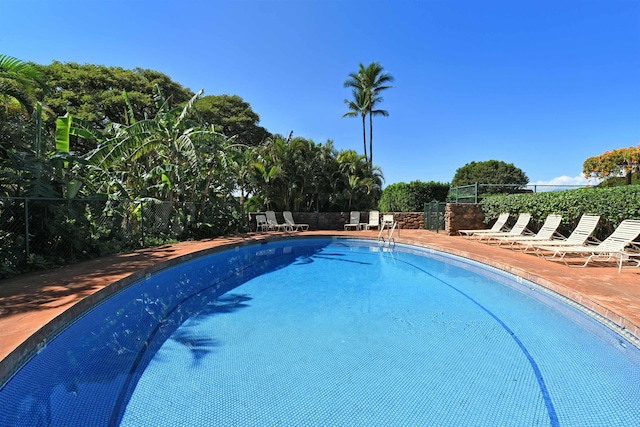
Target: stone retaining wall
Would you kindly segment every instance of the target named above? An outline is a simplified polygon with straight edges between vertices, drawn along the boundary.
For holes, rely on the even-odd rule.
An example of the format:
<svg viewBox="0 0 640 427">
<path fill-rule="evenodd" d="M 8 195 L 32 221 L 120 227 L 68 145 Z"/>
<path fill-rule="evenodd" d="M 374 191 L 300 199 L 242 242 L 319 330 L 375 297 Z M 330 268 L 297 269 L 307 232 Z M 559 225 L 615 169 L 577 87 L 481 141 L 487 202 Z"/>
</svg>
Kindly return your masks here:
<svg viewBox="0 0 640 427">
<path fill-rule="evenodd" d="M 479 204 L 456 204 L 448 203 L 445 209 L 445 234 L 450 235 L 457 235 L 460 229 L 480 229 L 487 228 L 491 225 L 484 222 L 485 217 Z M 295 223 L 309 224 L 309 230 L 344 230 L 344 224 L 349 222 L 350 212 L 292 212 Z M 380 220 L 386 214 L 392 214 L 400 229 L 424 229 L 424 212 L 380 212 Z M 256 229 L 255 213 L 248 213 L 252 232 Z M 369 223 L 369 211 L 360 213 L 360 222 Z M 279 223 L 284 223 L 282 212 L 276 212 L 276 217 Z"/>
<path fill-rule="evenodd" d="M 294 223 L 309 224 L 309 230 L 344 230 L 344 224 L 349 223 L 350 212 L 292 212 Z M 385 214 L 394 214 L 394 220 L 398 222 L 399 229 L 422 229 L 424 225 L 424 212 L 380 212 L 380 221 Z M 256 231 L 256 225 L 255 214 L 265 214 L 262 212 L 253 212 L 249 214 L 250 227 L 252 231 Z M 360 221 L 367 224 L 369 220 L 369 212 L 360 212 Z M 285 223 L 282 212 L 276 212 L 276 217 L 279 223 Z"/>
<path fill-rule="evenodd" d="M 446 205 L 445 216 L 445 230 L 448 235 L 458 235 L 458 230 L 471 229 L 483 229 L 489 226 L 484 222 L 485 216 L 479 204 L 459 204 L 449 203 Z"/>
</svg>

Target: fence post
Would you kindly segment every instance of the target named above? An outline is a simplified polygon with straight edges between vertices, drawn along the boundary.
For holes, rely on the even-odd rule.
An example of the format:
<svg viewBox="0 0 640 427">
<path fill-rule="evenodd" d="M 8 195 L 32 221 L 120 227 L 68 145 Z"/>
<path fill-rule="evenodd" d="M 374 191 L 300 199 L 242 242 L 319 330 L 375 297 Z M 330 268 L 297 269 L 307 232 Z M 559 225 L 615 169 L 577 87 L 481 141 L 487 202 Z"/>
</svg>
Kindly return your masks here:
<svg viewBox="0 0 640 427">
<path fill-rule="evenodd" d="M 140 219 L 141 227 L 141 245 L 144 249 L 145 245 L 144 226 L 144 202 L 140 200 L 140 207 L 141 221 Z"/>
<path fill-rule="evenodd" d="M 427 220 L 427 207 L 428 205 L 425 201 L 423 208 L 423 229 L 428 229 Z"/>
<path fill-rule="evenodd" d="M 479 186 L 477 181 L 475 184 L 475 186 L 474 203 L 477 204 L 478 202 L 478 192 Z"/>
<path fill-rule="evenodd" d="M 28 202 L 29 198 L 25 197 L 24 201 L 25 207 L 24 205 L 25 225 L 25 251 L 26 259 L 28 259 L 30 255 L 29 236 L 29 221 Z"/>
</svg>

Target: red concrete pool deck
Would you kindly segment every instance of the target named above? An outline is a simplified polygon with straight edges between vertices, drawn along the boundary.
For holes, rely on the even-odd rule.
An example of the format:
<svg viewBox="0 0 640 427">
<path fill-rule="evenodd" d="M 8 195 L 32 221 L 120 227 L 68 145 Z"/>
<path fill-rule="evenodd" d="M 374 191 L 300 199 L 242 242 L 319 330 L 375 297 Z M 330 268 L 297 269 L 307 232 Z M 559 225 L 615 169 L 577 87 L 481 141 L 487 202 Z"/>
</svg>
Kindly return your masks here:
<svg viewBox="0 0 640 427">
<path fill-rule="evenodd" d="M 40 347 L 60 328 L 111 290 L 121 287 L 149 273 L 198 255 L 198 253 L 219 250 L 224 247 L 242 245 L 291 237 L 342 236 L 376 239 L 379 232 L 374 231 L 326 231 L 263 233 L 255 233 L 168 245 L 100 258 L 48 271 L 27 274 L 0 281 L 0 384 L 27 357 Z M 459 237 L 421 230 L 401 230 L 394 240 L 398 243 L 411 244 L 469 258 L 516 274 L 563 295 L 589 308 L 614 323 L 625 328 L 628 334 L 640 339 L 640 268 L 624 269 L 619 274 L 616 263 L 592 263 L 584 268 L 570 268 L 561 263 L 547 261 L 536 256 L 493 246 Z"/>
</svg>

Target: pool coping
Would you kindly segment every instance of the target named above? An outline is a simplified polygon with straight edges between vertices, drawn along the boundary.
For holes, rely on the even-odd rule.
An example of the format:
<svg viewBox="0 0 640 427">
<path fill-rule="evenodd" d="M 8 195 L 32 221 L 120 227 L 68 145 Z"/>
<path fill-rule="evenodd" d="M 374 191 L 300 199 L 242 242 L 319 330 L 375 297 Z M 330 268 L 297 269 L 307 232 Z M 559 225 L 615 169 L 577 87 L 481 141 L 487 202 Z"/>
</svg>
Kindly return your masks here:
<svg viewBox="0 0 640 427">
<path fill-rule="evenodd" d="M 174 266 L 180 263 L 211 254 L 235 248 L 282 240 L 317 238 L 353 239 L 373 241 L 377 240 L 377 233 L 346 232 L 324 232 L 282 233 L 258 233 L 247 239 L 219 242 L 214 246 L 182 254 L 170 259 L 161 261 L 112 282 L 75 303 L 42 326 L 0 360 L 0 386 L 13 376 L 23 364 L 40 351 L 53 339 L 72 323 L 101 301 L 127 288 L 139 280 L 157 272 Z M 466 250 L 435 243 L 422 241 L 403 230 L 404 236 L 395 238 L 395 242 L 466 258 L 500 270 L 537 284 L 561 299 L 572 301 L 589 314 L 624 337 L 636 346 L 640 348 L 640 326 L 613 310 L 577 291 L 533 272 Z"/>
</svg>

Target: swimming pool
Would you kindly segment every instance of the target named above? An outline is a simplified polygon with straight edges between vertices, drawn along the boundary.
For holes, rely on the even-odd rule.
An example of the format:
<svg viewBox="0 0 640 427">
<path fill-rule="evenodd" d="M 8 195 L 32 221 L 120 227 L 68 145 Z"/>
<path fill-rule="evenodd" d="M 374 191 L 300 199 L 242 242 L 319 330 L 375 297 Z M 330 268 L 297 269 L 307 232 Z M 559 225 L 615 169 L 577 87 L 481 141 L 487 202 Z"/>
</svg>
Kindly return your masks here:
<svg viewBox="0 0 640 427">
<path fill-rule="evenodd" d="M 102 303 L 52 341 L 0 389 L 0 425 L 130 426 L 135 425 L 376 425 L 635 426 L 640 418 L 640 351 L 622 337 L 571 306 L 562 304 L 534 285 L 473 262 L 398 244 L 392 250 L 370 242 L 341 239 L 306 239 L 243 247 L 200 258 L 150 276 Z"/>
</svg>

